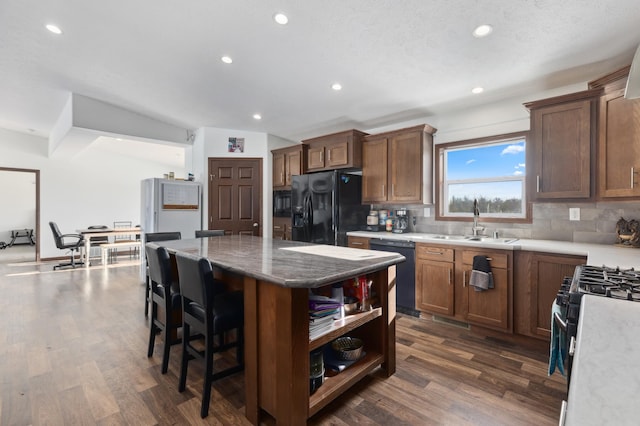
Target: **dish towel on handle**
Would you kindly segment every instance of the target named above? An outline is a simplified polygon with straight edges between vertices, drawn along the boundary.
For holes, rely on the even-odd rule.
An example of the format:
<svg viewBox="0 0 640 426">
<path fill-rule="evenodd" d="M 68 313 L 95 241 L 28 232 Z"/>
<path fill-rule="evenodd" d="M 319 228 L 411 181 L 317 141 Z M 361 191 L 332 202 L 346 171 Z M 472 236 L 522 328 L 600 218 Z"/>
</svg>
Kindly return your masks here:
<svg viewBox="0 0 640 426">
<path fill-rule="evenodd" d="M 474 287 L 475 291 L 483 291 L 494 288 L 494 284 L 489 258 L 482 255 L 478 255 L 473 257 L 473 264 L 470 278 L 469 285 Z"/>
<path fill-rule="evenodd" d="M 566 308 L 562 307 L 554 300 L 551 312 L 551 330 L 550 353 L 548 375 L 550 376 L 554 373 L 556 369 L 564 376 L 566 377 L 564 365 L 566 357 L 566 334 L 555 321 L 554 315 L 557 311 L 561 318 L 565 318 Z"/>
</svg>

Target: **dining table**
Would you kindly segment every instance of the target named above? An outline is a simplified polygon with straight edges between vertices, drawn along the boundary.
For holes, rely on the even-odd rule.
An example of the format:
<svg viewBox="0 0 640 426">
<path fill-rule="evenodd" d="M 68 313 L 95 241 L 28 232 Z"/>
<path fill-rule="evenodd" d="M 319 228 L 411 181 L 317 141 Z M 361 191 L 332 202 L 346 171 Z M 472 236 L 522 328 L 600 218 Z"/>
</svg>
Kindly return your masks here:
<svg viewBox="0 0 640 426">
<path fill-rule="evenodd" d="M 120 228 L 121 227 L 115 228 L 106 227 L 104 228 L 85 228 L 76 230 L 77 233 L 83 236 L 84 242 L 84 248 L 82 258 L 85 268 L 89 268 L 90 262 L 89 256 L 92 238 L 108 236 L 106 237 L 113 237 L 127 235 L 133 235 L 137 237 L 141 235 L 142 231 L 140 227 Z M 142 243 L 140 238 L 140 248 L 142 248 Z"/>
</svg>

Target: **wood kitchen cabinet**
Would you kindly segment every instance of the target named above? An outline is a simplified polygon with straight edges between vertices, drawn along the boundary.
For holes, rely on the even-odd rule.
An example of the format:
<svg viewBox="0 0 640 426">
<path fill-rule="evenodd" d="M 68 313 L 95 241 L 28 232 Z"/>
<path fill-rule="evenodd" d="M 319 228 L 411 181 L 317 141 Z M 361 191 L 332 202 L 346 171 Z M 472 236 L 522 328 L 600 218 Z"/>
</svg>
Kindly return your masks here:
<svg viewBox="0 0 640 426">
<path fill-rule="evenodd" d="M 463 294 L 466 295 L 465 318 L 470 323 L 476 324 L 506 331 L 512 331 L 512 291 L 512 258 L 511 253 L 502 251 L 481 249 L 475 250 L 463 249 L 462 254 L 462 282 Z M 477 292 L 474 287 L 469 285 L 473 263 L 473 258 L 478 255 L 485 256 L 489 259 L 495 288 Z"/>
<path fill-rule="evenodd" d="M 512 332 L 513 305 L 512 255 L 509 251 L 427 244 L 419 242 L 416 246 L 416 308 L 422 311 L 450 317 L 454 319 L 502 331 Z M 478 292 L 469 285 L 474 256 L 483 255 L 489 257 L 493 276 L 494 289 Z"/>
<path fill-rule="evenodd" d="M 416 309 L 436 314 L 450 316 L 454 315 L 454 283 L 455 276 L 454 272 L 455 266 L 454 262 L 455 256 L 455 252 L 453 248 L 449 247 L 431 245 L 418 243 L 415 247 L 416 253 Z"/>
<path fill-rule="evenodd" d="M 366 237 L 348 236 L 348 241 L 347 245 L 352 248 L 369 249 L 370 247 L 369 243 L 370 239 Z"/>
<path fill-rule="evenodd" d="M 594 180 L 591 172 L 595 165 L 595 126 L 594 122 L 597 98 L 602 93 L 601 88 L 581 92 L 528 103 L 524 105 L 530 109 L 531 131 L 527 144 L 528 193 L 532 201 L 563 199 L 589 199 L 593 194 Z"/>
<path fill-rule="evenodd" d="M 559 289 L 564 277 L 572 277 L 576 265 L 586 264 L 586 257 L 534 252 L 520 251 L 515 253 L 514 266 L 514 280 L 517 284 L 514 289 L 514 333 L 546 340 L 550 339 L 551 319 L 551 307 Z"/>
<path fill-rule="evenodd" d="M 291 240 L 291 219 L 284 217 L 273 217 L 273 229 L 272 238 L 282 240 Z"/>
<path fill-rule="evenodd" d="M 362 149 L 362 164 L 363 182 L 362 195 L 363 203 L 381 203 L 385 202 L 400 203 L 432 203 L 432 165 L 433 135 L 437 130 L 427 124 L 413 127 L 369 136 L 365 137 Z"/>
<path fill-rule="evenodd" d="M 305 173 L 305 156 L 307 147 L 303 145 L 298 145 L 290 147 L 274 150 L 272 150 L 273 166 L 273 189 L 285 189 L 291 187 L 291 176 L 298 175 Z"/>
<path fill-rule="evenodd" d="M 306 154 L 307 171 L 331 170 L 345 168 L 358 168 L 362 167 L 362 138 L 367 134 L 357 130 L 350 130 L 301 141 L 304 145 L 308 146 L 308 150 Z"/>
<path fill-rule="evenodd" d="M 590 83 L 590 87 L 601 87 L 604 91 L 604 95 L 600 98 L 598 122 L 598 197 L 604 199 L 615 198 L 635 198 L 640 197 L 640 134 L 640 99 L 624 99 L 624 93 L 629 67 L 623 69 Z"/>
</svg>

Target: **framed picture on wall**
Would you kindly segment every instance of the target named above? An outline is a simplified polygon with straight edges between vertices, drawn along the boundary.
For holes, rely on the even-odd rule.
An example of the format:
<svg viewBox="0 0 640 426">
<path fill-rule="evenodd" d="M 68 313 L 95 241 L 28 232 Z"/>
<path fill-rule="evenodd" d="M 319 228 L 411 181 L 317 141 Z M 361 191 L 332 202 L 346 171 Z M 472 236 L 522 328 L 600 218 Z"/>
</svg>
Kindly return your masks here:
<svg viewBox="0 0 640 426">
<path fill-rule="evenodd" d="M 244 151 L 244 138 L 229 137 L 228 148 L 228 152 L 243 153 Z"/>
</svg>

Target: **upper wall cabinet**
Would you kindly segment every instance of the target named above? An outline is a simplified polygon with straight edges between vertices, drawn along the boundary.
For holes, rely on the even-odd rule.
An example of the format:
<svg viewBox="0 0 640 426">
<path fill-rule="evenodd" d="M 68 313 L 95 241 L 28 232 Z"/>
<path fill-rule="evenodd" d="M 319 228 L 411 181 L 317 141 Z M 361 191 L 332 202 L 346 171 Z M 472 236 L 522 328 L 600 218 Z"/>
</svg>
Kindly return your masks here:
<svg viewBox="0 0 640 426">
<path fill-rule="evenodd" d="M 590 83 L 590 87 L 603 89 L 604 93 L 600 100 L 598 122 L 598 197 L 604 199 L 615 198 L 633 198 L 640 197 L 640 99 L 624 99 L 624 94 L 629 67 L 623 69 Z"/>
<path fill-rule="evenodd" d="M 295 146 L 274 150 L 272 150 L 273 160 L 273 189 L 283 189 L 290 188 L 291 184 L 291 177 L 295 175 L 299 175 L 305 172 L 306 146 L 304 145 L 295 145 Z"/>
<path fill-rule="evenodd" d="M 307 157 L 307 171 L 311 172 L 323 170 L 330 170 L 344 168 L 362 168 L 362 138 L 367 134 L 356 130 L 350 130 L 329 135 L 319 137 L 302 141 L 302 143 L 308 146 Z"/>
<path fill-rule="evenodd" d="M 433 135 L 437 130 L 427 124 L 365 137 L 362 149 L 362 166 L 363 182 L 362 195 L 363 203 L 421 203 L 428 204 L 432 203 L 432 181 Z"/>
<path fill-rule="evenodd" d="M 524 104 L 530 110 L 531 130 L 527 146 L 528 193 L 531 201 L 575 199 L 587 199 L 591 197 L 594 180 L 591 172 L 594 166 L 595 152 L 595 128 L 593 124 L 596 110 L 597 97 L 601 94 L 601 90 L 595 89 Z"/>
</svg>

